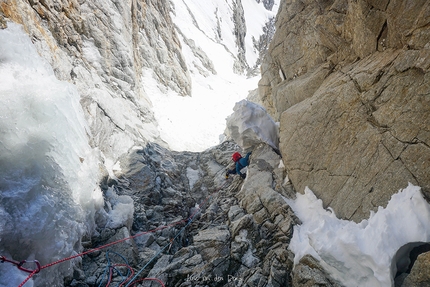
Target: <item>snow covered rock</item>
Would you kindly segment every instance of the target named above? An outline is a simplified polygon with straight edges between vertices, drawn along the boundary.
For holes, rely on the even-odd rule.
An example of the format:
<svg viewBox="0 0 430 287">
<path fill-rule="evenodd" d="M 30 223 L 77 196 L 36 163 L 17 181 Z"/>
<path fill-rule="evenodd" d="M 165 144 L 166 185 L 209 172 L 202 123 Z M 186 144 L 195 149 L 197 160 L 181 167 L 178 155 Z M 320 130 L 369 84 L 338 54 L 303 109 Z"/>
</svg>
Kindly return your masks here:
<svg viewBox="0 0 430 287">
<path fill-rule="evenodd" d="M 386 208 L 381 207 L 367 219 L 357 223 L 353 221 L 338 219 L 332 209 L 324 209 L 321 200 L 315 197 L 311 190 L 306 189 L 304 195 L 298 194 L 295 200 L 285 199 L 301 221 L 301 224 L 294 227 L 294 232 L 289 247 L 295 254 L 295 265 L 306 254 L 310 254 L 337 280 L 344 286 L 393 286 L 396 274 L 406 273 L 413 261 L 409 258 L 429 250 L 429 245 L 422 243 L 430 241 L 430 226 L 428 222 L 430 215 L 430 206 L 423 197 L 419 187 L 410 184 L 406 189 L 400 191 L 392 196 Z"/>
<path fill-rule="evenodd" d="M 255 147 L 261 143 L 265 143 L 271 146 L 273 149 L 278 150 L 278 126 L 262 106 L 247 100 L 242 100 L 235 105 L 233 114 L 229 116 L 226 120 L 227 127 L 226 132 L 227 137 L 232 139 L 242 148 L 245 153 L 252 151 Z"/>
<path fill-rule="evenodd" d="M 91 144 L 98 147 L 105 157 L 107 166 L 137 142 L 157 141 L 161 143 L 151 104 L 142 81 L 145 68 L 152 71 L 152 76 L 163 85 L 183 95 L 190 95 L 191 81 L 181 50 L 180 42 L 174 28 L 170 14 L 168 1 L 163 0 L 151 1 L 143 4 L 138 1 L 78 1 L 74 0 L 54 1 L 7 1 L 0 8 L 0 14 L 5 16 L 6 20 L 21 24 L 41 56 L 46 59 L 53 68 L 56 77 L 75 84 L 81 97 L 81 103 L 92 134 Z"/>
</svg>

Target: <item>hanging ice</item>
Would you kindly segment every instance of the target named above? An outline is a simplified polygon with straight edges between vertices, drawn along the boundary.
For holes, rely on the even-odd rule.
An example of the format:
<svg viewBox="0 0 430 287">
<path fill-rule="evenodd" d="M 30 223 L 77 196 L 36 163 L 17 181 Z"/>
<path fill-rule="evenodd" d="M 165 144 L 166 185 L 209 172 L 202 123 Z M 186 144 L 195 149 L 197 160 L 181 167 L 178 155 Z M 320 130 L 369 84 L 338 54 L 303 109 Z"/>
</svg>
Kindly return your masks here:
<svg viewBox="0 0 430 287">
<path fill-rule="evenodd" d="M 0 206 L 0 234 L 0 254 L 18 261 L 36 259 L 45 264 L 69 256 L 79 248 L 81 237 L 93 228 L 95 210 L 104 203 L 101 194 L 97 186 L 98 170 L 95 151 L 88 145 L 88 132 L 79 100 L 79 95 L 74 86 L 66 82 L 57 80 L 49 64 L 39 56 L 29 38 L 17 24 L 8 23 L 8 28 L 0 31 Z M 52 267 L 47 274 L 42 272 L 37 276 L 44 286 L 53 286 L 69 271 L 70 262 Z M 0 285 L 19 284 L 23 274 L 16 268 L 5 267 L 7 264 L 0 264 Z M 7 272 L 2 268 L 10 268 Z"/>
</svg>

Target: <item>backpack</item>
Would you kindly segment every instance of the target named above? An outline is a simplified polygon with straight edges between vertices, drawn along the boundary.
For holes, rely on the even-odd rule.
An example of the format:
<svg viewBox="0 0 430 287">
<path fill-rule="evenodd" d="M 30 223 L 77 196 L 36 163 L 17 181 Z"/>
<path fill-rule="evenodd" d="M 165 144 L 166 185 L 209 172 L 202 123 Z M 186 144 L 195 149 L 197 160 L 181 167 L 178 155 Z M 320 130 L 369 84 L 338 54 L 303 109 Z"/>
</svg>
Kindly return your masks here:
<svg viewBox="0 0 430 287">
<path fill-rule="evenodd" d="M 241 153 L 235 152 L 232 156 L 233 161 L 236 162 L 241 158 L 243 157 L 239 154 Z"/>
</svg>

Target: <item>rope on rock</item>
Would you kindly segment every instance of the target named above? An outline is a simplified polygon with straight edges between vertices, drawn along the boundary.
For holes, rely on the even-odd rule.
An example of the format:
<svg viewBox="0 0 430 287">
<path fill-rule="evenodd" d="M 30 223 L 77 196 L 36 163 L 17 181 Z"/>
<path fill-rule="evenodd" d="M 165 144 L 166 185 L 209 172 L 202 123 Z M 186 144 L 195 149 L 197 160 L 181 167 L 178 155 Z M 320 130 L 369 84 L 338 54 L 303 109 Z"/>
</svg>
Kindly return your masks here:
<svg viewBox="0 0 430 287">
<path fill-rule="evenodd" d="M 158 255 L 162 253 L 165 249 L 171 245 L 171 243 L 169 243 L 166 245 L 145 264 L 136 274 L 131 281 L 134 281 L 147 266 L 154 260 L 158 257 Z M 187 224 L 176 234 L 172 241 L 173 242 L 191 223 L 194 217 L 198 212 L 196 211 L 189 220 Z M 130 283 L 125 286 L 126 287 L 127 287 L 131 284 Z M 196 209 L 199 210 L 200 210 L 200 208 Z"/>
<path fill-rule="evenodd" d="M 201 205 L 198 205 L 198 207 L 191 216 L 188 217 L 188 222 L 174 237 L 170 242 L 166 245 L 145 264 L 136 274 L 131 281 L 132 282 L 136 279 L 145 268 L 162 253 L 165 249 L 171 245 L 171 242 L 174 242 L 175 239 L 191 224 L 196 215 L 200 212 L 201 208 L 202 205 L 206 205 L 206 204 L 211 198 L 213 194 L 218 192 L 220 190 L 226 185 L 227 181 L 225 181 L 221 187 L 216 190 L 211 194 L 207 197 L 205 199 Z M 125 287 L 131 286 L 129 282 Z"/>
<path fill-rule="evenodd" d="M 143 232 L 138 233 L 134 235 L 97 247 L 75 255 L 55 261 L 51 263 L 41 266 L 37 260 L 31 261 L 21 261 L 21 262 L 10 259 L 8 259 L 4 256 L 0 256 L 0 262 L 8 262 L 13 264 L 17 266 L 21 270 L 29 273 L 28 277 L 17 287 L 21 287 L 27 283 L 34 275 L 38 273 L 42 270 L 60 263 L 74 259 L 103 249 L 137 237 L 150 233 L 154 233 L 161 230 L 178 225 L 182 223 L 187 223 L 175 236 L 172 241 L 176 239 L 191 223 L 196 215 L 200 212 L 202 206 L 206 205 L 206 204 L 212 196 L 223 188 L 224 188 L 228 181 L 225 181 L 220 187 L 213 192 L 207 197 L 203 201 L 194 212 L 186 219 L 181 220 L 170 224 L 158 227 L 154 229 Z M 170 243 L 165 246 L 141 269 L 125 287 L 127 287 L 138 282 L 132 282 L 149 264 L 152 261 L 163 251 L 170 246 Z M 22 267 L 23 263 L 32 262 L 36 264 L 36 268 L 34 270 Z M 155 278 L 145 278 L 142 280 L 151 280 L 159 282 L 163 287 L 165 285 L 159 280 Z M 123 281 L 127 282 L 128 280 Z"/>
<path fill-rule="evenodd" d="M 106 253 L 106 258 L 108 262 L 107 267 L 106 265 L 105 271 L 99 284 L 98 287 L 101 287 L 105 277 L 109 273 L 105 287 L 109 287 L 112 282 L 113 271 L 115 270 L 122 278 L 122 281 L 118 283 L 118 287 L 124 286 L 128 281 L 130 286 L 136 286 L 137 283 L 145 281 L 154 281 L 158 282 L 161 286 L 165 287 L 164 283 L 160 279 L 154 278 L 142 278 L 135 281 L 134 282 L 134 278 L 130 280 L 134 274 L 134 270 L 129 264 L 126 258 L 120 254 L 109 250 Z M 112 253 L 122 258 L 125 263 L 123 264 L 111 264 L 111 260 L 108 253 Z M 123 275 L 116 267 L 125 267 L 127 270 L 127 274 Z"/>
<path fill-rule="evenodd" d="M 134 275 L 134 271 L 129 264 L 126 258 L 120 254 L 109 250 L 106 253 L 107 264 L 101 280 L 98 286 L 99 287 L 101 287 L 105 277 L 109 274 L 106 286 L 109 286 L 111 282 L 114 270 L 122 277 L 122 281 L 121 281 L 119 286 L 122 286 L 123 283 L 127 281 Z M 126 263 L 122 264 L 111 264 L 111 259 L 110 261 L 109 253 L 112 253 L 122 258 L 122 260 Z M 122 267 L 122 266 L 127 268 L 127 274 L 125 279 L 125 276 L 115 267 Z"/>
</svg>

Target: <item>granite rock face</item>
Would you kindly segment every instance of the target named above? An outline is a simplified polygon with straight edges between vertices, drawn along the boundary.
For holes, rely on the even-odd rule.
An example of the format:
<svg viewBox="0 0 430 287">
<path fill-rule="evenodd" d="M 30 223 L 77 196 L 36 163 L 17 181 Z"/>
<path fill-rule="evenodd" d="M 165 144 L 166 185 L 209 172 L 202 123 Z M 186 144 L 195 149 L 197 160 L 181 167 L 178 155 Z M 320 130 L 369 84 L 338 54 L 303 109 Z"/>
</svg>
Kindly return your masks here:
<svg viewBox="0 0 430 287">
<path fill-rule="evenodd" d="M 392 194 L 407 186 L 408 182 L 421 186 L 427 197 L 430 190 L 430 88 L 428 84 L 430 76 L 430 31 L 429 27 L 430 5 L 428 1 L 359 1 L 338 0 L 334 1 L 283 1 L 276 22 L 277 30 L 262 67 L 262 77 L 259 83 L 259 100 L 280 124 L 280 148 L 289 176 L 297 191 L 302 192 L 307 185 L 327 206 L 331 206 L 339 217 L 359 221 L 370 216 L 368 212 L 386 204 Z"/>
<path fill-rule="evenodd" d="M 292 272 L 292 278 L 293 282 L 292 286 L 311 287 L 317 286 L 336 287 L 341 287 L 342 285 L 330 278 L 327 273 L 320 265 L 318 261 L 309 255 L 305 255 L 295 267 Z"/>
<path fill-rule="evenodd" d="M 75 84 L 81 96 L 81 103 L 91 130 L 92 146 L 100 149 L 104 159 L 114 162 L 133 145 L 154 142 L 165 145 L 161 140 L 148 93 L 152 91 L 145 83 L 153 80 L 162 91 L 172 90 L 181 96 L 190 96 L 192 88 L 191 83 L 190 69 L 206 77 L 217 72 L 212 61 L 217 59 L 207 51 L 203 51 L 201 46 L 183 32 L 172 20 L 178 12 L 173 1 L 163 0 L 90 1 L 82 0 L 24 0 L 2 0 L 0 4 L 0 29 L 6 28 L 8 22 L 19 23 L 31 38 L 39 53 L 53 68 L 57 78 Z M 234 65 L 232 69 L 238 73 L 254 73 L 260 62 L 260 58 L 255 67 L 249 67 L 245 55 L 245 40 L 247 25 L 241 0 L 234 0 L 227 9 L 231 16 L 232 30 L 221 31 L 219 11 L 213 11 L 218 20 L 217 31 L 210 31 L 207 37 L 222 44 L 222 38 L 235 39 L 236 46 L 230 47 Z M 252 46 L 262 56 L 267 49 L 268 43 L 273 35 L 274 23 L 272 18 L 267 24 L 265 33 Z M 198 60 L 188 64 L 182 50 L 190 51 Z M 266 8 L 271 11 L 274 1 L 263 1 Z M 193 25 L 200 26 L 192 12 L 189 8 L 187 12 L 194 20 Z"/>
<path fill-rule="evenodd" d="M 401 286 L 404 287 L 421 287 L 428 286 L 430 283 L 430 276 L 428 272 L 427 271 L 429 270 L 430 266 L 430 252 L 426 252 L 419 255 L 416 261 L 411 270 L 410 274 L 406 277 Z"/>
</svg>

